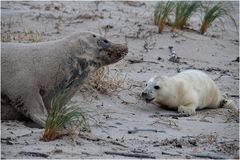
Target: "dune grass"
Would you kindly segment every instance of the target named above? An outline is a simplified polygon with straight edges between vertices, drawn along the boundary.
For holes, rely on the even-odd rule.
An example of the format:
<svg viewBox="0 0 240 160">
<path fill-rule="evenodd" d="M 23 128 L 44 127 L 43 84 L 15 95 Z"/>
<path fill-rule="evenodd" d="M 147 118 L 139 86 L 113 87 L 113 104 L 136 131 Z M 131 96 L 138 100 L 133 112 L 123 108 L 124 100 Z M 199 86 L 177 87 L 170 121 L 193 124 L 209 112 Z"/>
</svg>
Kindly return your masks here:
<svg viewBox="0 0 240 160">
<path fill-rule="evenodd" d="M 48 115 L 45 126 L 45 131 L 44 131 L 42 139 L 45 141 L 50 141 L 55 139 L 63 135 L 74 133 L 77 129 L 89 130 L 89 126 L 86 119 L 85 115 L 77 105 L 65 106 L 60 105 L 66 101 L 67 88 L 65 88 L 52 100 L 51 104 L 51 108 Z M 68 126 L 68 128 L 65 127 Z"/>
<path fill-rule="evenodd" d="M 217 4 L 210 6 L 206 7 L 204 11 L 204 17 L 200 27 L 200 33 L 203 34 L 207 31 L 207 29 L 211 26 L 214 21 L 218 19 L 220 20 L 225 17 L 229 18 L 234 24 L 238 31 L 238 29 L 237 24 L 233 17 L 231 16 L 229 12 L 231 8 L 228 7 L 221 2 L 218 2 Z"/>
<path fill-rule="evenodd" d="M 154 15 L 154 24 L 158 26 L 158 32 L 161 33 L 162 33 L 163 30 L 167 22 L 167 20 L 170 14 L 172 14 L 173 10 L 175 6 L 174 2 L 173 1 L 161 2 L 162 1 L 158 2 L 155 8 Z"/>
<path fill-rule="evenodd" d="M 191 1 L 193 2 L 187 1 L 178 1 L 180 2 L 176 2 L 175 19 L 173 27 L 172 31 L 173 29 L 174 31 L 174 28 L 182 29 L 186 26 L 187 22 L 192 15 L 201 7 L 201 2 L 197 1 Z"/>
</svg>

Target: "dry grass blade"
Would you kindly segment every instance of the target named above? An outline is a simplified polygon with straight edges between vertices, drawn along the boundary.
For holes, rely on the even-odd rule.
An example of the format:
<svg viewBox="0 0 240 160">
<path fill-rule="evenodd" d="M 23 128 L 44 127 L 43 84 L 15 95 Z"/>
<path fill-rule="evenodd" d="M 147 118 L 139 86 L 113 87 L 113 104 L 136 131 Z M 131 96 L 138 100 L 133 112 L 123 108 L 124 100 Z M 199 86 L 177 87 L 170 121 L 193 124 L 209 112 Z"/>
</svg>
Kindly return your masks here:
<svg viewBox="0 0 240 160">
<path fill-rule="evenodd" d="M 43 135 L 43 139 L 44 141 L 48 141 L 53 140 L 63 135 L 72 133 L 77 129 L 82 129 L 89 130 L 89 127 L 86 120 L 85 115 L 78 106 L 74 105 L 70 106 L 61 106 L 62 103 L 66 100 L 67 88 L 64 88 L 56 97 L 56 98 L 52 100 L 51 105 L 51 109 L 49 113 L 48 117 L 46 121 L 44 134 Z M 65 129 L 66 125 L 70 125 L 70 128 Z"/>
<path fill-rule="evenodd" d="M 230 10 L 230 8 L 229 8 L 221 2 L 218 2 L 217 4 L 210 6 L 206 7 L 204 11 L 204 16 L 200 29 L 200 33 L 203 34 L 207 31 L 207 30 L 212 24 L 215 20 L 220 19 L 224 17 L 230 18 L 230 19 L 234 24 L 238 32 L 237 22 L 236 24 L 236 22 L 232 16 L 231 16 L 229 12 Z"/>
<path fill-rule="evenodd" d="M 58 16 L 57 20 L 56 18 L 55 27 L 54 28 L 56 29 L 56 33 L 59 34 L 61 30 L 61 23 L 62 19 L 61 16 Z"/>
<path fill-rule="evenodd" d="M 110 76 L 108 67 L 104 66 L 106 67 L 102 67 L 96 71 L 96 73 L 90 78 L 89 83 L 92 87 L 98 90 L 99 92 L 110 95 L 115 92 L 116 92 L 118 88 L 120 88 L 123 84 L 125 80 L 125 76 L 124 78 L 121 78 L 117 72 L 113 75 L 111 75 Z"/>
<path fill-rule="evenodd" d="M 155 8 L 154 15 L 154 24 L 157 25 L 158 25 L 158 31 L 160 34 L 163 30 L 169 16 L 172 12 L 175 6 L 174 2 L 170 1 L 166 1 L 168 2 L 158 2 Z"/>
<path fill-rule="evenodd" d="M 36 42 L 41 42 L 43 41 L 43 37 L 42 33 L 35 31 L 37 32 L 34 32 L 30 30 L 31 31 L 25 31 L 21 33 L 12 33 L 8 31 L 9 32 L 5 32 L 1 33 L 1 42 L 13 42 L 11 41 L 24 42 L 31 43 L 33 42 L 38 43 Z"/>
<path fill-rule="evenodd" d="M 186 26 L 187 22 L 192 15 L 196 12 L 199 7 L 200 9 L 201 3 L 202 2 L 196 1 L 189 2 L 187 1 L 180 1 L 176 3 L 176 7 L 175 18 L 174 27 L 179 28 L 177 29 L 182 29 Z"/>
</svg>

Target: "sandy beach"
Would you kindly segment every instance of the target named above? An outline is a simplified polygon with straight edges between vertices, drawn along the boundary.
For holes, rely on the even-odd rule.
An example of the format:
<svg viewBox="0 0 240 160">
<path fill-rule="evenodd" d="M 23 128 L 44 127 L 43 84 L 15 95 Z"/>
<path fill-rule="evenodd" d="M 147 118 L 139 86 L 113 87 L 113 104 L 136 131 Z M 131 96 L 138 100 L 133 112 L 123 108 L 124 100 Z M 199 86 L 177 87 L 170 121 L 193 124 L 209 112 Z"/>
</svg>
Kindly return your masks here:
<svg viewBox="0 0 240 160">
<path fill-rule="evenodd" d="M 228 94 L 230 99 L 239 107 L 239 60 L 235 61 L 239 55 L 239 36 L 234 25 L 226 20 L 224 27 L 219 23 L 214 23 L 204 36 L 192 30 L 176 30 L 173 34 L 167 26 L 162 34 L 158 34 L 158 28 L 153 23 L 153 13 L 156 2 L 45 2 L 1 2 L 1 34 L 4 35 L 5 41 L 15 42 L 44 41 L 56 40 L 66 36 L 76 31 L 89 31 L 98 33 L 115 42 L 128 44 L 129 54 L 121 61 L 109 66 L 109 75 L 113 76 L 117 74 L 119 79 L 123 79 L 124 83 L 116 92 L 108 94 L 99 92 L 86 84 L 80 88 L 78 93 L 70 100 L 78 105 L 88 114 L 91 133 L 82 133 L 78 135 L 64 136 L 51 142 L 44 142 L 40 140 L 44 130 L 34 127 L 31 122 L 9 121 L 1 121 L 1 155 L 2 159 L 19 158 L 102 158 L 180 158 L 239 158 L 239 117 L 232 110 L 225 108 L 199 110 L 196 115 L 188 117 L 179 116 L 177 112 L 164 109 L 153 103 L 147 103 L 141 99 L 140 95 L 150 77 L 157 75 L 172 75 L 187 69 L 200 69 L 209 75 L 219 87 L 222 95 Z M 176 63 L 168 61 L 170 55 L 169 46 L 173 46 L 180 61 Z M 199 30 L 199 16 L 195 15 L 190 20 L 191 24 L 190 29 Z M 239 25 L 239 2 L 232 2 L 234 7 L 232 14 Z"/>
</svg>

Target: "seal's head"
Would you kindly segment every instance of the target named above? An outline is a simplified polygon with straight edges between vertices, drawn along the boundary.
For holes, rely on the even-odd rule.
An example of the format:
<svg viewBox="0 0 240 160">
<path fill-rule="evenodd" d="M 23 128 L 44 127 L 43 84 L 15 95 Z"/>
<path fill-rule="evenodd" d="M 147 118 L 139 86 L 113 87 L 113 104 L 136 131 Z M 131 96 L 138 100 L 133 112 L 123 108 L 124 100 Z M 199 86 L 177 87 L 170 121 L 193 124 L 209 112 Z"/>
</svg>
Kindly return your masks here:
<svg viewBox="0 0 240 160">
<path fill-rule="evenodd" d="M 163 100 L 166 94 L 164 94 L 168 91 L 167 90 L 168 87 L 166 81 L 167 83 L 167 77 L 161 76 L 157 76 L 152 78 L 147 82 L 147 83 L 145 88 L 143 92 L 142 91 L 142 96 L 146 101 L 147 102 L 154 101 L 152 100 L 159 102 L 161 102 L 162 98 Z"/>
<path fill-rule="evenodd" d="M 85 58 L 86 60 L 96 64 L 99 67 L 118 62 L 119 61 L 128 53 L 128 49 L 127 45 L 123 44 L 116 44 L 99 35 L 95 33 L 89 32 L 79 32 L 81 33 L 77 33 L 74 35 L 69 39 L 71 44 L 75 46 L 76 47 L 72 47 L 72 49 L 76 50 L 71 52 L 75 54 L 75 56 L 81 58 Z"/>
</svg>

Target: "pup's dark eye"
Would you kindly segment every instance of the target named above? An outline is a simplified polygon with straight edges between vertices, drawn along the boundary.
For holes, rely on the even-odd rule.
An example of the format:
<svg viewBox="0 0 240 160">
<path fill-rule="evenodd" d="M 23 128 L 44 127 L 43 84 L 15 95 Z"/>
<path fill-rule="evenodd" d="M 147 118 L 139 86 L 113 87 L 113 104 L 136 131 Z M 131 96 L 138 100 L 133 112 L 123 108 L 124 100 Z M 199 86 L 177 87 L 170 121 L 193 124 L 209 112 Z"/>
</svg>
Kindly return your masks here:
<svg viewBox="0 0 240 160">
<path fill-rule="evenodd" d="M 97 36 L 93 34 L 94 39 L 95 37 Z"/>
<path fill-rule="evenodd" d="M 146 85 L 147 87 L 147 84 Z"/>
<path fill-rule="evenodd" d="M 154 86 L 154 89 L 158 89 L 157 90 L 161 88 L 158 86 Z"/>
<path fill-rule="evenodd" d="M 103 39 L 104 43 L 108 43 L 108 40 L 104 40 Z"/>
</svg>

